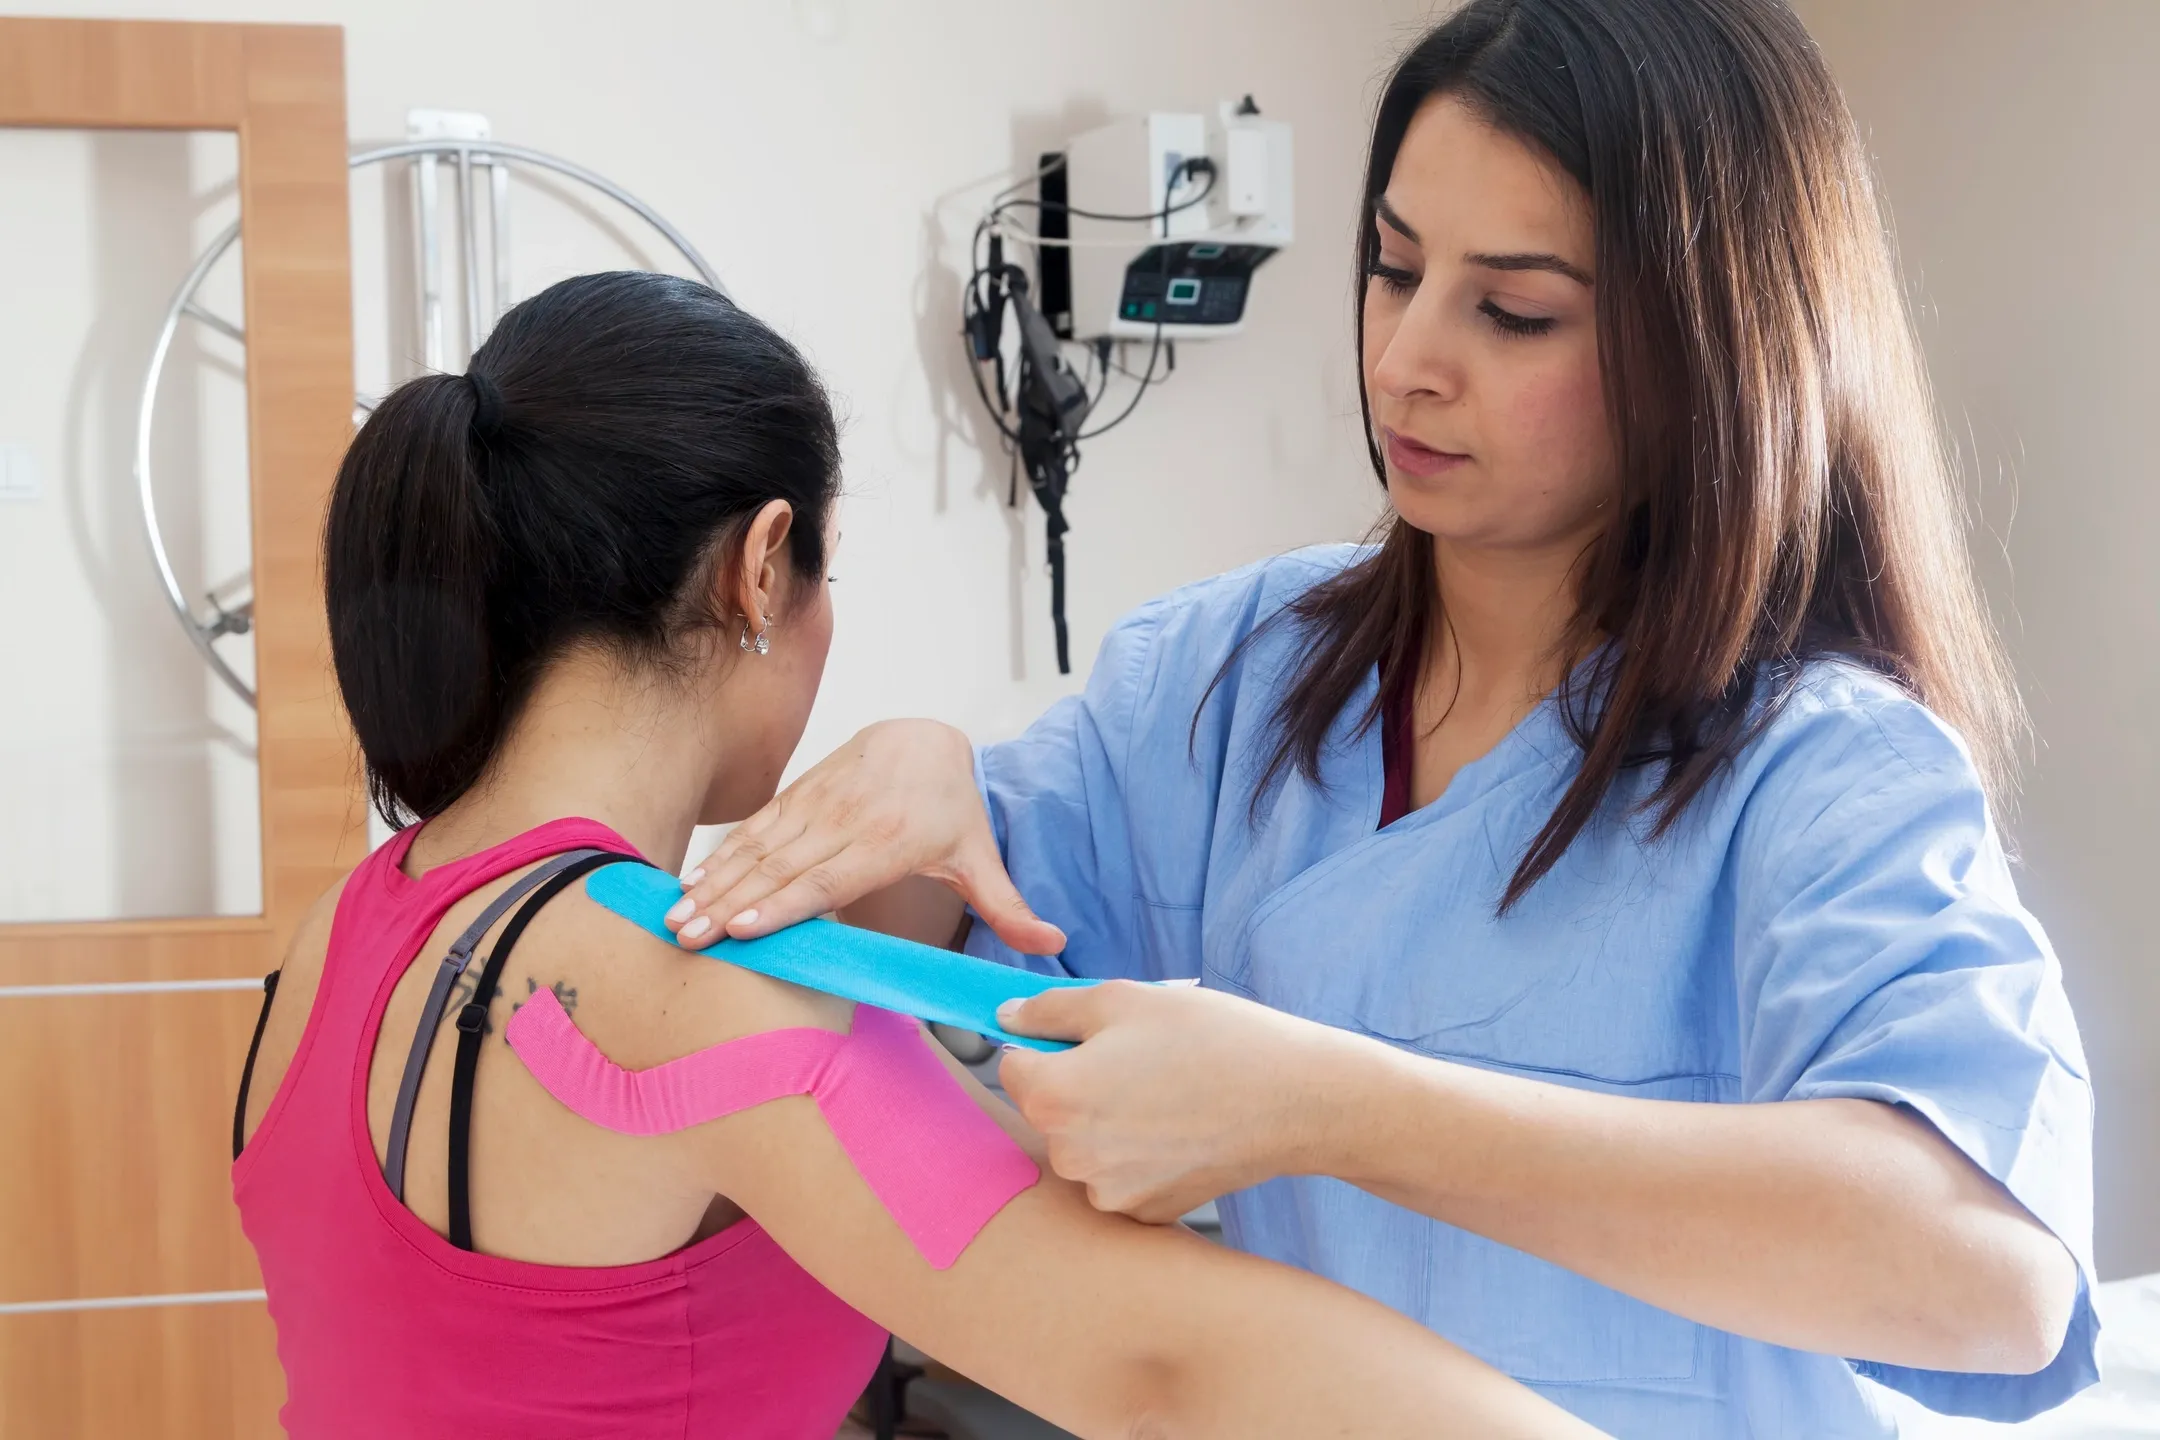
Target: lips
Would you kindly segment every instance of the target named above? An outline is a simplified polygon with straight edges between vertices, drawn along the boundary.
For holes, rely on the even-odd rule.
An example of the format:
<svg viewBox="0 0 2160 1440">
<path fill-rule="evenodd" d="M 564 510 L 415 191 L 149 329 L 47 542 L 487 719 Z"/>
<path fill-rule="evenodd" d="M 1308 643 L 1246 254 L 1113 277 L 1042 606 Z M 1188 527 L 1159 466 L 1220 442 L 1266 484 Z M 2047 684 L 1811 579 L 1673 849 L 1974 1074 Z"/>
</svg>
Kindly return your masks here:
<svg viewBox="0 0 2160 1440">
<path fill-rule="evenodd" d="M 1468 455 L 1439 450 L 1383 427 L 1382 432 L 1386 454 L 1390 465 L 1407 475 L 1423 478 L 1438 476 L 1468 461 Z"/>
</svg>

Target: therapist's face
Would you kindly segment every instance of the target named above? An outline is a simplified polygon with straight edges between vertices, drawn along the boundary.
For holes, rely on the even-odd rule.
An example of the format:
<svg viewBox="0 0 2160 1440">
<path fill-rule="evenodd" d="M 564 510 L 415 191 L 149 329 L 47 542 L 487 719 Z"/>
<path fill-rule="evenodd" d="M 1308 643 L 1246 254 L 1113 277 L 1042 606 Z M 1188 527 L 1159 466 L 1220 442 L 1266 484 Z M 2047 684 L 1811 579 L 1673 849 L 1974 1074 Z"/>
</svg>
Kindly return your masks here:
<svg viewBox="0 0 2160 1440">
<path fill-rule="evenodd" d="M 1613 442 L 1603 402 L 1595 320 L 1593 220 L 1587 198 L 1571 177 L 1537 151 L 1486 124 L 1462 103 L 1443 95 L 1427 103 L 1411 123 L 1376 214 L 1380 253 L 1364 294 L 1364 377 L 1393 507 L 1411 524 L 1456 547 L 1578 552 L 1601 529 L 1617 487 Z"/>
</svg>

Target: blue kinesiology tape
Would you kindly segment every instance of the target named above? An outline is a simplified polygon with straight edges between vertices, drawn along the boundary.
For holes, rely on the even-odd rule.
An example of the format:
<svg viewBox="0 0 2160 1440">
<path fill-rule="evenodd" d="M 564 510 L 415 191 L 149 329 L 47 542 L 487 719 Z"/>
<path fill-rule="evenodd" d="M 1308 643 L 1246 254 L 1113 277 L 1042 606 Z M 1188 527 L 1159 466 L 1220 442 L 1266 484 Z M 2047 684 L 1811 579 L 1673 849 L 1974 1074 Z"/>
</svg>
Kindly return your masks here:
<svg viewBox="0 0 2160 1440">
<path fill-rule="evenodd" d="M 827 994 L 979 1033 L 1004 1043 L 1050 1052 L 1070 1048 L 1066 1043 L 1010 1034 L 997 1025 L 999 1005 L 1054 989 L 1087 986 L 1098 982 L 1045 976 L 831 921 L 812 920 L 755 940 L 724 938 L 702 952 L 737 966 Z M 672 945 L 676 940 L 664 917 L 684 893 L 678 879 L 658 869 L 626 863 L 602 867 L 584 880 L 587 893 L 596 902 Z"/>
</svg>

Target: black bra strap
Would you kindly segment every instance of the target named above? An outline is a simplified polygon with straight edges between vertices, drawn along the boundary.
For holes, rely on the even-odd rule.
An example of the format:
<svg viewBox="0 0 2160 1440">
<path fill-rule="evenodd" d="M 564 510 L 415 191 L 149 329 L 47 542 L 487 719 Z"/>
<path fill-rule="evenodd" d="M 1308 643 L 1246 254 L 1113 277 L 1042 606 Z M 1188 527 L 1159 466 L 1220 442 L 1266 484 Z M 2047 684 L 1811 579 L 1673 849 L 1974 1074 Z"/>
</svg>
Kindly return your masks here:
<svg viewBox="0 0 2160 1440">
<path fill-rule="evenodd" d="M 491 951 L 470 1000 L 458 1013 L 456 1024 L 459 1034 L 450 1100 L 448 1193 L 449 1239 L 459 1250 L 473 1250 L 469 1188 L 469 1143 L 473 1086 L 488 1012 L 508 956 L 535 915 L 561 891 L 592 870 L 634 857 L 589 851 L 559 867 L 513 915 Z"/>
<path fill-rule="evenodd" d="M 386 1144 L 384 1167 L 385 1182 L 392 1195 L 402 1200 L 412 1114 L 432 1046 L 454 984 L 462 976 L 479 941 L 524 896 L 576 861 L 602 852 L 587 847 L 556 856 L 530 870 L 496 897 L 459 936 L 441 961 L 424 1004 L 402 1074 Z"/>
<path fill-rule="evenodd" d="M 275 995 L 281 971 L 275 970 L 265 976 L 263 983 L 264 997 L 244 1064 L 234 1111 L 232 1138 L 232 1158 L 237 1162 L 243 1150 L 245 1138 L 245 1115 L 252 1074 Z"/>
</svg>

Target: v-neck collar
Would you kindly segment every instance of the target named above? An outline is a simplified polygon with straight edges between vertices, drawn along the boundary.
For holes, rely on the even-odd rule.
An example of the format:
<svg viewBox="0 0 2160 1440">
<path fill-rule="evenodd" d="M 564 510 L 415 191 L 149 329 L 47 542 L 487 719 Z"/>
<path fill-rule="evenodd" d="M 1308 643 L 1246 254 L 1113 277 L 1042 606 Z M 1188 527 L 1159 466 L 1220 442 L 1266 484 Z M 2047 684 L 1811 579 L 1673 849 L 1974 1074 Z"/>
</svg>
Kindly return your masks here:
<svg viewBox="0 0 2160 1440">
<path fill-rule="evenodd" d="M 1385 828 L 1377 826 L 1382 796 L 1378 792 L 1370 797 L 1371 827 L 1378 834 L 1400 834 L 1469 809 L 1499 787 L 1531 769 L 1551 764 L 1558 725 L 1557 702 L 1549 694 L 1485 753 L 1459 767 L 1441 794 L 1424 806 L 1414 808 Z M 1369 739 L 1377 747 L 1379 740 L 1376 733 Z"/>
<path fill-rule="evenodd" d="M 1560 698 L 1562 691 L 1587 679 L 1603 647 L 1580 662 L 1562 685 L 1547 693 L 1485 753 L 1459 767 L 1441 794 L 1423 807 L 1413 807 L 1385 828 L 1378 824 L 1385 798 L 1385 770 L 1382 747 L 1385 718 L 1368 729 L 1363 742 L 1370 752 L 1369 768 L 1381 778 L 1367 799 L 1367 831 L 1376 834 L 1400 834 L 1469 808 L 1499 787 L 1531 768 L 1550 765 L 1575 747 L 1561 719 Z M 1370 682 L 1375 694 L 1379 683 L 1376 670 Z"/>
<path fill-rule="evenodd" d="M 1324 837 L 1297 862 L 1265 883 L 1237 927 L 1238 938 L 1230 953 L 1248 957 L 1253 937 L 1301 895 L 1386 848 L 1471 811 L 1508 786 L 1554 774 L 1573 747 L 1562 721 L 1557 691 L 1546 696 L 1491 749 L 1459 770 L 1441 796 L 1381 829 L 1377 824 L 1384 796 L 1380 728 L 1375 724 L 1356 737 L 1354 728 L 1377 692 L 1377 670 L 1369 674 L 1338 720 L 1323 758 L 1318 812 L 1309 817 L 1319 821 Z M 1245 963 L 1241 957 L 1219 966 L 1218 974 L 1235 986 Z"/>
</svg>

